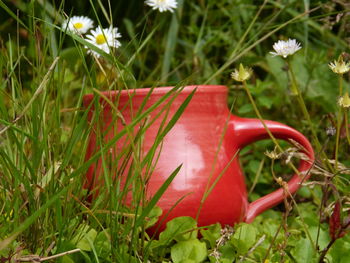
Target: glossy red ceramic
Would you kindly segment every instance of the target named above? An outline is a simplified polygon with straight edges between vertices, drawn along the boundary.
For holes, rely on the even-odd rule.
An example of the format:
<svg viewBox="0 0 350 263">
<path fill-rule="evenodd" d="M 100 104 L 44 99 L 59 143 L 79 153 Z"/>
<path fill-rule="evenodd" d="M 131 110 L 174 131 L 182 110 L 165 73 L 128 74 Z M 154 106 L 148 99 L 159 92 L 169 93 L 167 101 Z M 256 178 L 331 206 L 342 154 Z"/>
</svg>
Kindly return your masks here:
<svg viewBox="0 0 350 263">
<path fill-rule="evenodd" d="M 259 214 L 281 202 L 284 198 L 283 190 L 279 189 L 251 203 L 248 202 L 244 176 L 238 158 L 239 151 L 247 145 L 256 141 L 270 138 L 263 125 L 258 119 L 241 118 L 231 114 L 227 106 L 227 86 L 197 85 L 187 86 L 173 98 L 171 105 L 164 111 L 165 102 L 148 116 L 147 123 L 153 122 L 145 133 L 142 150 L 145 155 L 153 144 L 159 128 L 167 114 L 167 121 L 171 118 L 191 92 L 196 89 L 192 99 L 179 119 L 163 140 L 159 157 L 155 168 L 147 183 L 148 196 L 151 197 L 178 166 L 182 164 L 182 168 L 157 204 L 163 209 L 163 215 L 167 215 L 160 228 L 164 227 L 166 222 L 175 217 L 182 216 L 191 216 L 195 219 L 206 190 L 211 190 L 204 203 L 199 214 L 198 221 L 199 226 L 209 225 L 218 222 L 224 225 L 241 221 L 250 222 Z M 153 105 L 163 96 L 173 88 L 171 87 L 154 88 L 146 103 L 145 98 L 151 89 L 124 90 L 120 92 L 104 92 L 104 97 L 109 99 L 109 103 L 101 97 L 99 101 L 102 108 L 99 114 L 99 124 L 102 131 L 108 131 L 103 139 L 107 142 L 125 127 L 112 109 L 117 106 L 127 125 L 131 122 L 139 109 L 145 102 L 143 112 Z M 308 140 L 300 133 L 294 129 L 278 122 L 266 121 L 268 128 L 276 138 L 287 140 L 292 139 L 300 144 L 304 148 L 309 160 L 300 162 L 299 169 L 301 176 L 294 175 L 288 183 L 289 191 L 293 194 L 300 186 L 300 182 L 308 177 L 307 172 L 312 165 L 314 158 L 313 150 Z M 101 183 L 101 159 L 91 165 L 87 173 L 88 186 L 92 190 L 98 188 Z M 86 156 L 87 161 L 96 151 L 97 125 L 93 124 Z M 89 118 L 90 124 L 94 115 L 93 94 L 84 96 L 84 104 L 86 108 L 90 107 Z M 114 144 L 111 150 L 118 153 L 129 139 L 124 136 Z M 110 107 L 110 101 L 114 106 Z"/>
</svg>

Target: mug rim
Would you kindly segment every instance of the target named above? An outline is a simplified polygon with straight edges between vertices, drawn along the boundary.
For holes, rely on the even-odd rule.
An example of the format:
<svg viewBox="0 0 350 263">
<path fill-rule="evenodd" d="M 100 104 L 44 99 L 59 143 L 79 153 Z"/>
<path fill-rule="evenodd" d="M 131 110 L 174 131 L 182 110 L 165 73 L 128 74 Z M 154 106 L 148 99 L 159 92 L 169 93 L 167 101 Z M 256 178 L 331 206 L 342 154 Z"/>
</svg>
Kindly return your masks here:
<svg viewBox="0 0 350 263">
<path fill-rule="evenodd" d="M 198 92 L 203 93 L 201 92 L 210 93 L 227 93 L 228 87 L 225 85 L 204 85 L 198 84 L 200 85 L 192 85 L 178 86 L 179 88 L 183 87 L 182 93 L 187 94 L 191 92 L 197 87 L 196 93 Z M 135 96 L 145 96 L 153 88 L 149 87 L 150 88 L 127 89 L 119 90 L 115 90 L 101 91 L 101 95 L 102 94 L 107 97 L 112 98 L 118 95 L 121 96 L 129 94 Z M 158 87 L 154 87 L 151 95 L 164 95 L 172 89 L 177 86 L 162 86 Z M 89 104 L 93 99 L 95 95 L 94 93 L 90 93 L 83 96 L 83 100 L 84 104 Z"/>
</svg>

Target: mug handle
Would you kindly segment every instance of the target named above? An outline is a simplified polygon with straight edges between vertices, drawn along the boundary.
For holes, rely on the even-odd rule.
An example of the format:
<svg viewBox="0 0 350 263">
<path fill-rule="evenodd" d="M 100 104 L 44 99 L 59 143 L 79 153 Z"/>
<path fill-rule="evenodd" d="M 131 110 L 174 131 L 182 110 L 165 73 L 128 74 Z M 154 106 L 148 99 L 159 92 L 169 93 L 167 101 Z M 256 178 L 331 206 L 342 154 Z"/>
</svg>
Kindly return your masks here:
<svg viewBox="0 0 350 263">
<path fill-rule="evenodd" d="M 264 121 L 266 126 L 276 139 L 288 140 L 291 139 L 298 143 L 303 147 L 302 152 L 307 155 L 309 160 L 301 160 L 298 169 L 300 175 L 296 174 L 288 181 L 288 189 L 291 194 L 295 193 L 299 188 L 301 183 L 308 179 L 309 175 L 309 171 L 313 165 L 314 161 L 314 152 L 310 143 L 301 133 L 286 125 L 272 121 Z M 234 131 L 234 135 L 238 142 L 238 149 L 242 149 L 249 144 L 261 140 L 270 138 L 263 124 L 259 119 L 241 118 L 236 116 L 232 116 L 230 124 Z M 264 196 L 249 204 L 247 210 L 246 216 L 244 221 L 248 223 L 252 222 L 254 218 L 266 210 L 278 204 L 284 200 L 285 196 L 283 188 L 280 188 Z"/>
</svg>

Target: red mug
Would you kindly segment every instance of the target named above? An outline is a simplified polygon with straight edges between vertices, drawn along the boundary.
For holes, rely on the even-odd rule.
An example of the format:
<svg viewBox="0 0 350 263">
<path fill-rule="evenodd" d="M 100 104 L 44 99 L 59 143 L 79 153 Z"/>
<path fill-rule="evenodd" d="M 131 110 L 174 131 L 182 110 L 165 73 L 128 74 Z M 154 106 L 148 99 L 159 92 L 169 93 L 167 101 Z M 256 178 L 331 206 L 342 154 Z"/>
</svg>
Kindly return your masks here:
<svg viewBox="0 0 350 263">
<path fill-rule="evenodd" d="M 157 204 L 163 211 L 163 217 L 156 226 L 163 230 L 167 222 L 175 217 L 184 216 L 190 216 L 197 219 L 199 226 L 205 226 L 219 222 L 223 225 L 232 225 L 238 221 L 251 222 L 257 215 L 283 201 L 285 194 L 281 188 L 270 193 L 251 203 L 248 202 L 244 176 L 239 163 L 238 152 L 247 145 L 256 141 L 270 138 L 260 119 L 241 118 L 231 114 L 227 106 L 227 87 L 216 85 L 194 85 L 181 88 L 164 101 L 165 107 L 160 106 L 149 112 L 147 122 L 151 124 L 144 133 L 142 149 L 144 156 L 150 150 L 165 118 L 170 119 L 193 91 L 193 96 L 180 117 L 164 138 L 159 148 L 160 153 L 157 157 L 155 168 L 147 181 L 146 189 L 149 199 L 153 196 L 175 169 L 182 164 L 181 168 L 160 199 Z M 86 160 L 90 159 L 98 150 L 97 126 L 105 133 L 102 137 L 105 143 L 110 142 L 119 131 L 134 120 L 136 112 L 142 108 L 143 112 L 156 103 L 175 87 L 159 87 L 152 89 L 143 89 L 102 92 L 99 100 L 100 108 L 98 125 L 93 123 L 86 155 Z M 285 140 L 293 140 L 301 145 L 309 160 L 301 160 L 298 167 L 299 173 L 294 175 L 288 183 L 289 192 L 293 194 L 308 177 L 308 171 L 311 167 L 314 160 L 314 152 L 309 142 L 301 133 L 290 127 L 274 121 L 263 121 L 275 138 Z M 86 175 L 89 190 L 96 190 L 103 182 L 102 175 L 102 161 L 100 157 L 96 162 L 91 164 Z M 131 138 L 125 135 L 111 145 L 110 152 L 119 153 Z M 88 119 L 91 124 L 95 110 L 92 103 L 94 94 L 87 94 L 83 100 L 84 106 L 89 109 Z M 209 189 L 210 193 L 203 199 Z M 118 114 L 112 112 L 118 109 Z"/>
</svg>

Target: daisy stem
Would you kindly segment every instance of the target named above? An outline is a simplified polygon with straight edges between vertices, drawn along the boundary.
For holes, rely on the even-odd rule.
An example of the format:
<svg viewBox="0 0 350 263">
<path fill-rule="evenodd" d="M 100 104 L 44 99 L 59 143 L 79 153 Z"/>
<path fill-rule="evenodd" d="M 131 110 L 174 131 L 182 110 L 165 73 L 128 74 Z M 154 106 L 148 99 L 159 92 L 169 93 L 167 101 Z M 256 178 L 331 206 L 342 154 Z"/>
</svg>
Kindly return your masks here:
<svg viewBox="0 0 350 263">
<path fill-rule="evenodd" d="M 274 143 L 277 148 L 282 154 L 284 151 L 280 145 L 265 123 L 265 122 L 258 108 L 257 107 L 253 97 L 252 96 L 246 84 L 246 81 L 243 81 L 243 87 L 245 90 L 247 94 L 251 104 L 252 105 L 255 112 L 255 113 L 261 122 L 271 139 Z M 291 163 L 289 163 L 290 167 L 292 168 L 295 173 L 299 175 L 299 170 Z"/>
<path fill-rule="evenodd" d="M 275 138 L 265 123 L 260 113 L 252 96 L 246 84 L 246 81 L 243 81 L 243 86 L 247 94 L 251 104 L 252 105 L 255 112 L 261 122 L 268 134 L 269 135 L 276 146 L 281 153 L 283 152 L 283 150 L 280 146 Z"/>
<path fill-rule="evenodd" d="M 339 96 L 342 96 L 343 90 L 343 75 L 341 74 L 339 74 Z"/>
<path fill-rule="evenodd" d="M 341 121 L 342 114 L 342 110 L 340 106 L 339 105 L 339 110 L 337 115 L 337 122 L 336 137 L 335 154 L 335 168 L 337 171 L 338 163 L 338 154 L 339 148 L 340 134 L 342 119 Z M 342 95 L 343 85 L 343 78 L 342 74 L 339 74 L 339 97 L 343 96 Z"/>
<path fill-rule="evenodd" d="M 286 60 L 288 68 L 288 69 L 290 73 L 292 83 L 291 87 L 293 95 L 295 95 L 301 108 L 302 112 L 308 123 L 313 137 L 313 142 L 315 143 L 318 153 L 321 149 L 321 146 L 319 141 L 315 130 L 303 98 L 298 86 L 294 72 L 291 64 L 289 59 Z"/>
<path fill-rule="evenodd" d="M 345 123 L 346 135 L 349 146 L 350 144 L 350 136 L 349 131 L 348 116 L 348 112 L 345 108 L 344 113 Z"/>
<path fill-rule="evenodd" d="M 293 95 L 295 96 L 300 94 L 300 91 L 299 91 L 295 75 L 293 69 L 289 60 L 290 59 L 285 60 L 287 61 L 288 69 L 289 69 L 289 73 L 291 80 L 291 90 Z"/>
</svg>

